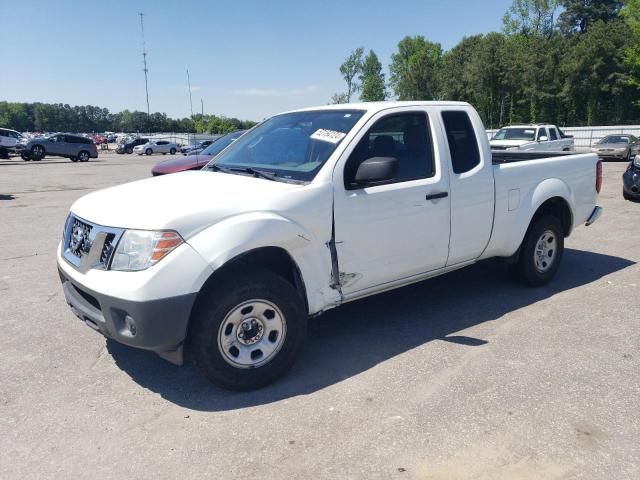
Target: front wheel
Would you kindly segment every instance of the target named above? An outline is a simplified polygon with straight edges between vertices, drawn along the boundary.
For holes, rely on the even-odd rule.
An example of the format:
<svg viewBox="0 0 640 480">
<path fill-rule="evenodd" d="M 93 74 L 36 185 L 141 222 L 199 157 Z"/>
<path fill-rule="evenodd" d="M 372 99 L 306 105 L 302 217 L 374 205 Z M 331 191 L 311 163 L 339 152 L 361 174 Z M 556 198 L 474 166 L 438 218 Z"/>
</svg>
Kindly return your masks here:
<svg viewBox="0 0 640 480">
<path fill-rule="evenodd" d="M 233 274 L 202 292 L 192 320 L 189 337 L 193 361 L 208 379 L 220 387 L 232 390 L 249 390 L 265 386 L 285 374 L 293 364 L 304 343 L 307 321 L 303 301 L 295 288 L 283 278 L 266 270 L 256 270 L 250 272 Z"/>
<path fill-rule="evenodd" d="M 533 287 L 541 286 L 550 282 L 557 272 L 562 258 L 564 247 L 564 236 L 562 226 L 558 218 L 550 215 L 545 215 L 539 217 L 532 222 L 526 234 L 520 249 L 518 261 L 511 266 L 511 272 L 517 280 L 526 285 Z"/>
<path fill-rule="evenodd" d="M 89 153 L 85 151 L 82 151 L 78 154 L 77 159 L 81 162 L 88 162 L 90 157 Z"/>
<path fill-rule="evenodd" d="M 21 158 L 25 161 L 30 161 L 31 159 L 30 155 L 27 153 L 21 153 Z"/>
<path fill-rule="evenodd" d="M 133 149 L 131 147 L 127 147 L 126 149 L 125 147 L 125 151 L 127 154 L 131 154 L 133 153 Z"/>
<path fill-rule="evenodd" d="M 173 155 L 176 153 L 176 149 L 175 148 L 171 148 L 170 150 L 170 154 Z"/>
<path fill-rule="evenodd" d="M 153 152 L 151 148 L 147 148 L 145 152 L 147 156 L 148 155 L 151 155 Z"/>
<path fill-rule="evenodd" d="M 31 157 L 34 161 L 38 161 L 45 157 L 45 151 L 43 147 L 39 145 L 36 145 L 31 148 Z"/>
</svg>

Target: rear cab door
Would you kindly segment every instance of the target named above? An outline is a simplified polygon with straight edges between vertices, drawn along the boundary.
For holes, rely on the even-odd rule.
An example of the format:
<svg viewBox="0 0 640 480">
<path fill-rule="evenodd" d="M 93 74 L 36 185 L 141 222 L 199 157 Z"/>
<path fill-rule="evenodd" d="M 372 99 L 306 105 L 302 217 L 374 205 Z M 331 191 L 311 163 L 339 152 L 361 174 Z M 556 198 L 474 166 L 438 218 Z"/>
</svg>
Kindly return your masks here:
<svg viewBox="0 0 640 480">
<path fill-rule="evenodd" d="M 479 258 L 489 243 L 493 227 L 495 194 L 493 169 L 491 152 L 482 121 L 475 110 L 468 106 L 442 106 L 440 110 L 439 120 L 442 122 L 447 148 L 443 149 L 442 163 L 450 167 L 451 227 L 448 259 L 446 265 L 450 267 L 474 261 Z"/>
<path fill-rule="evenodd" d="M 440 161 L 444 137 L 439 122 L 426 106 L 391 108 L 378 112 L 365 125 L 347 148 L 337 163 L 334 172 L 334 227 L 341 291 L 345 298 L 362 296 L 371 291 L 384 289 L 387 284 L 444 268 L 448 256 L 450 223 L 449 171 Z M 374 186 L 357 186 L 354 181 L 356 171 L 363 161 L 373 157 L 395 157 L 399 164 L 399 174 L 394 180 Z"/>
</svg>

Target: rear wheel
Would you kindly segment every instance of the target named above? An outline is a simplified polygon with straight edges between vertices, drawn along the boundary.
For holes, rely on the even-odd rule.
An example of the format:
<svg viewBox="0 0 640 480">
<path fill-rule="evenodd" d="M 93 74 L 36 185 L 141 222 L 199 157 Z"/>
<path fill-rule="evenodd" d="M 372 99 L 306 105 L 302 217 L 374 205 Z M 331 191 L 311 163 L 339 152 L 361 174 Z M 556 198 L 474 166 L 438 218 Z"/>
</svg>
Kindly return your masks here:
<svg viewBox="0 0 640 480">
<path fill-rule="evenodd" d="M 88 162 L 90 157 L 90 156 L 89 152 L 85 151 L 81 151 L 76 158 L 81 162 Z"/>
<path fill-rule="evenodd" d="M 629 149 L 628 154 L 627 152 L 626 159 L 624 159 L 628 162 L 631 162 L 632 156 L 631 149 Z"/>
<path fill-rule="evenodd" d="M 28 153 L 24 152 L 22 153 L 21 154 L 21 158 L 25 161 L 30 161 L 31 159 L 30 155 Z"/>
<path fill-rule="evenodd" d="M 550 215 L 545 215 L 534 219 L 527 232 L 520 249 L 518 261 L 511 266 L 511 272 L 517 280 L 526 285 L 534 287 L 544 285 L 551 281 L 557 272 L 562 258 L 564 247 L 564 236 L 562 226 L 558 218 Z"/>
<path fill-rule="evenodd" d="M 125 151 L 127 154 L 131 154 L 133 153 L 133 149 L 131 147 L 127 147 L 126 146 Z"/>
<path fill-rule="evenodd" d="M 153 152 L 151 148 L 147 148 L 145 152 L 147 156 L 148 155 L 151 155 Z"/>
<path fill-rule="evenodd" d="M 173 155 L 176 153 L 176 149 L 175 148 L 171 148 L 170 150 L 170 154 Z"/>
<path fill-rule="evenodd" d="M 233 390 L 247 390 L 262 387 L 274 381 L 289 370 L 303 347 L 307 321 L 303 302 L 295 288 L 283 278 L 267 270 L 256 270 L 248 272 L 231 273 L 223 282 L 214 285 L 201 293 L 201 297 L 195 310 L 189 337 L 193 361 L 209 380 L 221 387 Z"/>
</svg>

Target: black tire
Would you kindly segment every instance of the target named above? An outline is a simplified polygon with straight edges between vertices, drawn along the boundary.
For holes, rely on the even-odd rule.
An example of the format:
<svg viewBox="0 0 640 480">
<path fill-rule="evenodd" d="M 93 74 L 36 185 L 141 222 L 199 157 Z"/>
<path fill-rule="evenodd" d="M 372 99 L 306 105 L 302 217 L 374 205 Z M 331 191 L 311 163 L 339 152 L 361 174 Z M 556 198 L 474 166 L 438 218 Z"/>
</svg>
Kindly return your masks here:
<svg viewBox="0 0 640 480">
<path fill-rule="evenodd" d="M 36 161 L 40 161 L 43 157 L 44 158 L 46 153 L 44 148 L 40 145 L 36 145 L 32 147 L 31 148 L 31 155 L 32 160 Z"/>
<path fill-rule="evenodd" d="M 133 149 L 131 147 L 127 147 L 126 149 L 125 147 L 125 151 L 127 154 L 131 154 L 133 153 Z"/>
<path fill-rule="evenodd" d="M 623 187 L 622 193 L 625 200 L 632 201 L 633 199 L 633 197 L 626 192 Z"/>
<path fill-rule="evenodd" d="M 307 320 L 303 301 L 295 288 L 283 278 L 269 271 L 260 269 L 246 272 L 235 271 L 224 277 L 224 281 L 211 285 L 203 291 L 194 311 L 190 328 L 188 341 L 193 362 L 212 383 L 229 390 L 248 390 L 260 388 L 276 380 L 288 371 L 301 351 L 306 334 Z M 254 348 L 249 355 L 252 361 L 256 352 L 260 352 L 260 343 L 246 347 L 240 345 L 241 326 L 228 331 L 229 325 L 228 316 L 239 309 L 242 313 L 252 301 L 270 302 L 281 313 L 281 317 L 276 314 L 275 320 L 280 321 L 285 325 L 284 332 L 280 337 L 281 343 L 266 363 L 243 367 L 232 365 L 229 361 L 236 345 L 244 349 L 245 353 Z M 224 335 L 230 336 L 229 350 L 225 353 L 221 351 L 220 342 Z M 262 329 L 261 338 L 266 341 L 271 341 L 271 332 L 267 334 L 268 329 Z M 269 307 L 260 314 L 256 313 L 256 318 L 262 317 L 261 326 L 269 321 L 264 319 Z M 255 311 L 249 310 L 245 315 L 252 315 Z M 227 326 L 228 333 L 222 330 L 223 325 Z M 243 316 L 242 324 L 250 319 Z"/>
<path fill-rule="evenodd" d="M 151 148 L 147 148 L 145 151 L 146 156 L 147 155 L 151 155 L 153 152 Z"/>
<path fill-rule="evenodd" d="M 510 266 L 511 272 L 515 279 L 528 286 L 535 287 L 541 286 L 550 282 L 556 274 L 561 262 L 564 249 L 564 235 L 561 223 L 557 217 L 550 215 L 544 215 L 534 219 L 529 227 L 521 245 L 517 262 Z M 543 253 L 538 248 L 539 244 L 547 248 L 550 244 L 547 240 L 552 237 L 554 241 L 553 247 Z M 550 232 L 546 239 L 542 236 Z"/>
<path fill-rule="evenodd" d="M 80 161 L 81 162 L 88 162 L 90 158 L 90 156 L 89 152 L 85 151 L 80 151 L 76 158 L 76 159 Z"/>
<path fill-rule="evenodd" d="M 176 153 L 176 149 L 175 148 L 171 148 L 170 150 L 170 154 L 173 155 Z"/>
<path fill-rule="evenodd" d="M 78 157 L 74 156 L 69 157 L 69 159 L 74 163 L 78 162 Z"/>
<path fill-rule="evenodd" d="M 22 153 L 21 154 L 21 158 L 25 161 L 30 161 L 31 159 L 30 155 L 28 153 L 24 152 Z"/>
</svg>

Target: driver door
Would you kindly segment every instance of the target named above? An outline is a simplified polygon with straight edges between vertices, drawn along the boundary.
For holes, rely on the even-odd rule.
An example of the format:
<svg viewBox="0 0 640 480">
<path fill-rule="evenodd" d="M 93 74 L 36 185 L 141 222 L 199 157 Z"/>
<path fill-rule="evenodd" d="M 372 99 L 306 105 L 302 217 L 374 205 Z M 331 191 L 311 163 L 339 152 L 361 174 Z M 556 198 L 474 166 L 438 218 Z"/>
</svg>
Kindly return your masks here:
<svg viewBox="0 0 640 480">
<path fill-rule="evenodd" d="M 443 268 L 447 261 L 450 231 L 449 173 L 439 165 L 435 131 L 425 109 L 405 109 L 398 113 L 382 112 L 374 117 L 354 143 L 355 147 L 346 150 L 334 174 L 334 207 L 335 239 L 342 293 L 347 297 L 358 297 L 370 289 L 383 289 L 385 284 Z M 354 183 L 355 174 L 360 163 L 371 157 L 395 157 L 400 169 L 396 178 L 381 185 L 361 186 Z"/>
</svg>

